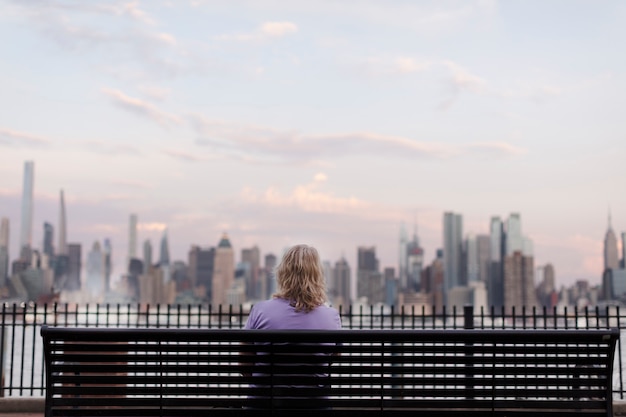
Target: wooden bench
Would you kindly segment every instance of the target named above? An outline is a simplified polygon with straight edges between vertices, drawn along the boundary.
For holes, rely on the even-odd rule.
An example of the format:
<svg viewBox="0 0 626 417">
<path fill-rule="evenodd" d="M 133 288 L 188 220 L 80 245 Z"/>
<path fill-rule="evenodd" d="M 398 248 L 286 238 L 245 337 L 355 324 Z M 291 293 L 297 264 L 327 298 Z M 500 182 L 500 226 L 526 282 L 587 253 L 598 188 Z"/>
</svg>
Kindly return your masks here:
<svg viewBox="0 0 626 417">
<path fill-rule="evenodd" d="M 41 332 L 43 337 L 46 369 L 46 416 L 244 416 L 248 415 L 301 416 L 524 416 L 612 416 L 612 377 L 615 346 L 619 336 L 618 330 L 392 330 L 287 331 L 235 330 L 92 328 L 57 328 L 43 326 Z"/>
</svg>

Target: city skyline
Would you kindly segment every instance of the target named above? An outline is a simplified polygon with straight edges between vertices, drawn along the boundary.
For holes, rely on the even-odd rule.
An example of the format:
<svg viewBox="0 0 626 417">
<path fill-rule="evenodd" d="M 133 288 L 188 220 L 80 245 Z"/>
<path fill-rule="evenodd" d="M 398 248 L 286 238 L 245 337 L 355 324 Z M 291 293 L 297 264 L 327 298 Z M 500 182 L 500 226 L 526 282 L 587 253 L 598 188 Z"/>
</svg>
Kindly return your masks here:
<svg viewBox="0 0 626 417">
<path fill-rule="evenodd" d="M 97 240 L 110 239 L 116 273 L 121 269 L 128 251 L 129 214 L 138 214 L 137 245 L 149 238 L 156 249 L 166 227 L 173 260 L 184 259 L 191 245 L 215 246 L 226 231 L 236 252 L 255 245 L 275 254 L 296 243 L 311 243 L 332 263 L 343 255 L 355 266 L 357 246 L 376 246 L 381 268 L 398 265 L 398 241 L 401 222 L 411 229 L 416 222 L 426 265 L 443 245 L 443 212 L 461 213 L 464 233 L 488 234 L 491 216 L 521 215 L 524 233 L 533 240 L 536 266 L 552 263 L 558 285 L 569 285 L 580 279 L 600 284 L 603 266 L 603 244 L 609 210 L 616 235 L 626 231 L 626 197 L 622 192 L 621 164 L 626 154 L 622 111 L 626 98 L 626 65 L 620 43 L 626 34 L 626 5 L 618 1 L 601 2 L 557 1 L 546 3 L 475 1 L 361 2 L 357 8 L 342 2 L 321 1 L 310 4 L 275 1 L 218 3 L 202 1 L 75 1 L 25 2 L 0 0 L 0 35 L 13 41 L 1 44 L 0 95 L 0 216 L 11 219 L 10 259 L 19 255 L 20 217 L 24 161 L 35 161 L 32 246 L 42 247 L 44 222 L 51 223 L 59 234 L 59 189 L 65 192 L 67 243 L 80 243 L 85 251 Z"/>
</svg>

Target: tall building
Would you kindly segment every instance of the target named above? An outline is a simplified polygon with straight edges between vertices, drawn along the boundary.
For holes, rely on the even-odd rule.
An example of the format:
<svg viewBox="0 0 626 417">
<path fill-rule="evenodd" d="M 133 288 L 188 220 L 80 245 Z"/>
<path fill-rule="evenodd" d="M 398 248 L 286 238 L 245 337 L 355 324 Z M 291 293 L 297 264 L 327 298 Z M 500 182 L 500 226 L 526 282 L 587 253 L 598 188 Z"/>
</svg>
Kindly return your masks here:
<svg viewBox="0 0 626 417">
<path fill-rule="evenodd" d="M 622 232 L 621 234 L 622 252 L 622 268 L 625 269 L 626 269 L 626 232 Z"/>
<path fill-rule="evenodd" d="M 552 264 L 549 264 L 536 268 L 542 277 L 537 290 L 537 296 L 539 305 L 544 307 L 551 308 L 555 307 L 558 302 L 558 298 L 556 289 L 555 274 L 554 268 Z"/>
<path fill-rule="evenodd" d="M 9 218 L 3 217 L 0 222 L 0 287 L 4 287 L 8 284 L 9 276 L 9 266 L 10 262 L 9 253 Z"/>
<path fill-rule="evenodd" d="M 338 306 L 342 305 L 346 308 L 352 304 L 351 273 L 350 267 L 344 256 L 336 262 L 333 271 L 333 276 L 334 286 L 331 293 L 331 300 L 334 305 Z"/>
<path fill-rule="evenodd" d="M 34 161 L 26 161 L 24 165 L 23 187 L 22 194 L 21 220 L 20 239 L 20 257 L 25 260 L 30 259 L 30 252 L 32 248 L 32 239 L 33 211 L 34 203 L 33 199 L 34 189 Z"/>
<path fill-rule="evenodd" d="M 105 293 L 109 293 L 111 290 L 111 284 L 112 262 L 112 246 L 110 241 L 108 238 L 104 240 L 103 248 L 104 278 L 104 289 Z"/>
<path fill-rule="evenodd" d="M 534 259 L 530 256 L 525 256 L 521 251 L 517 251 L 506 257 L 504 263 L 504 304 L 508 310 L 515 306 L 517 311 L 521 312 L 522 307 L 526 307 L 528 311 L 537 305 L 536 295 L 534 281 Z"/>
<path fill-rule="evenodd" d="M 512 213 L 507 220 L 506 228 L 505 249 L 505 255 L 509 256 L 516 252 L 524 252 L 524 238 L 522 234 L 521 223 L 521 218 L 519 213 Z"/>
<path fill-rule="evenodd" d="M 410 291 L 420 291 L 424 252 L 420 245 L 417 233 L 417 225 L 415 225 L 413 237 L 411 241 L 406 244 L 406 260 L 405 269 L 407 278 L 406 287 Z"/>
<path fill-rule="evenodd" d="M 151 241 L 148 239 L 144 241 L 143 246 L 143 262 L 146 269 L 147 271 L 153 264 L 153 251 Z"/>
<path fill-rule="evenodd" d="M 211 302 L 215 306 L 226 304 L 227 300 L 227 294 L 234 282 L 235 268 L 234 251 L 227 235 L 225 233 L 219 242 L 215 252 L 212 292 L 212 298 Z"/>
<path fill-rule="evenodd" d="M 131 259 L 137 258 L 137 226 L 138 218 L 136 214 L 130 214 L 129 219 L 129 228 L 128 251 L 128 261 L 130 262 Z"/>
<path fill-rule="evenodd" d="M 67 238 L 67 221 L 65 203 L 64 198 L 64 194 L 63 190 L 60 190 L 60 208 L 59 213 L 58 236 L 58 245 L 56 249 L 56 255 L 68 255 Z"/>
<path fill-rule="evenodd" d="M 480 270 L 478 255 L 478 244 L 477 239 L 474 234 L 469 234 L 465 240 L 463 246 L 463 256 L 464 260 L 463 265 L 465 269 L 464 274 L 465 280 L 468 285 L 471 283 L 479 281 L 479 268 Z"/>
<path fill-rule="evenodd" d="M 203 293 L 207 300 L 212 300 L 213 292 L 213 277 L 215 262 L 216 251 L 214 247 L 208 248 L 202 248 L 195 245 L 191 247 L 188 256 L 188 261 L 189 267 L 188 272 L 192 287 L 197 288 L 199 287 L 204 289 Z"/>
<path fill-rule="evenodd" d="M 605 235 L 604 244 L 604 270 L 611 269 L 618 269 L 619 267 L 618 251 L 617 244 L 617 239 L 612 227 L 611 220 L 611 216 L 609 212 L 608 221 L 608 228 Z"/>
<path fill-rule="evenodd" d="M 407 263 L 407 253 L 408 237 L 406 229 L 404 222 L 400 226 L 399 253 L 398 275 L 400 283 L 400 287 L 403 289 L 407 288 L 408 284 Z"/>
<path fill-rule="evenodd" d="M 170 264 L 170 260 L 169 247 L 167 230 L 166 228 L 163 232 L 163 233 L 160 246 L 159 265 L 162 266 L 167 266 Z"/>
<path fill-rule="evenodd" d="M 68 246 L 68 255 L 67 278 L 64 289 L 70 291 L 76 291 L 81 289 L 81 281 L 82 259 L 82 252 L 80 244 L 74 244 L 70 243 Z"/>
<path fill-rule="evenodd" d="M 379 262 L 376 256 L 376 251 L 375 247 L 367 247 L 361 246 L 357 248 L 357 297 L 366 299 L 369 304 L 384 302 L 385 294 L 385 286 L 382 275 L 379 270 Z"/>
<path fill-rule="evenodd" d="M 241 262 L 245 265 L 245 269 L 247 272 L 247 276 L 245 276 L 246 287 L 246 295 L 248 299 L 255 299 L 260 298 L 261 293 L 260 272 L 260 251 L 257 245 L 250 248 L 244 248 L 241 252 Z"/>
<path fill-rule="evenodd" d="M 54 255 L 54 251 L 53 240 L 54 230 L 53 225 L 47 222 L 44 222 L 44 228 L 43 249 L 43 253 L 51 259 Z"/>
<path fill-rule="evenodd" d="M 277 265 L 277 256 L 271 253 L 264 256 L 264 262 L 264 269 L 263 269 L 265 277 L 262 281 L 262 285 L 261 298 L 265 299 L 270 297 L 274 293 L 276 292 L 277 288 L 275 277 L 275 269 Z"/>
<path fill-rule="evenodd" d="M 449 212 L 445 212 L 443 220 L 443 238 L 444 246 L 443 250 L 445 291 L 451 290 L 451 288 L 464 285 L 462 278 L 462 244 L 463 228 L 462 215 Z"/>
<path fill-rule="evenodd" d="M 100 242 L 96 241 L 93 245 L 91 251 L 88 253 L 86 263 L 85 285 L 90 301 L 101 302 L 105 294 L 105 275 L 104 254 L 101 247 Z"/>
<path fill-rule="evenodd" d="M 491 239 L 490 235 L 486 235 L 477 235 L 476 238 L 477 249 L 478 267 L 478 280 L 486 285 L 487 285 L 489 273 L 490 263 L 490 257 L 491 249 L 490 245 Z"/>
<path fill-rule="evenodd" d="M 487 285 L 488 301 L 489 305 L 500 309 L 504 304 L 504 258 L 505 236 L 503 223 L 499 216 L 493 216 L 490 221 L 490 261 Z"/>
</svg>

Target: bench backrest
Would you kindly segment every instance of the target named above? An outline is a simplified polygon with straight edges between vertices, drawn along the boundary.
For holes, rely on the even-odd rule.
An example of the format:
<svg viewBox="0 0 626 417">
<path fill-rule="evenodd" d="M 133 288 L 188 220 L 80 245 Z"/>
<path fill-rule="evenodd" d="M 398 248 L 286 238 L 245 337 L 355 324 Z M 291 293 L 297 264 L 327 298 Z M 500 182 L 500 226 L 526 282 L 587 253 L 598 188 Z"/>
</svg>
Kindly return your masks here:
<svg viewBox="0 0 626 417">
<path fill-rule="evenodd" d="M 46 365 L 46 417 L 87 415 L 120 416 L 320 415 L 320 408 L 325 408 L 324 415 L 413 415 L 420 410 L 431 416 L 499 416 L 512 415 L 563 416 L 568 415 L 611 416 L 613 356 L 619 333 L 616 329 L 594 330 L 380 330 L 292 331 L 96 328 L 64 328 L 42 327 Z"/>
</svg>

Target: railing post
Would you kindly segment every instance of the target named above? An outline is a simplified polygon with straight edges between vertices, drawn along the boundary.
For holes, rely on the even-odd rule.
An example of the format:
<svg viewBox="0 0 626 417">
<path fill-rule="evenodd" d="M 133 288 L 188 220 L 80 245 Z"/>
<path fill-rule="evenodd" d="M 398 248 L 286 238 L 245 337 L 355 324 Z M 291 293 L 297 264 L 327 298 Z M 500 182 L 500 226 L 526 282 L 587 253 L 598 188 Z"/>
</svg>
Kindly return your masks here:
<svg viewBox="0 0 626 417">
<path fill-rule="evenodd" d="M 466 361 L 465 365 L 466 385 L 466 399 L 474 399 L 474 376 L 473 361 L 472 359 L 474 352 L 473 342 L 467 342 L 465 345 L 465 351 Z M 464 329 L 470 330 L 474 329 L 474 324 L 473 305 L 464 305 Z"/>
</svg>

